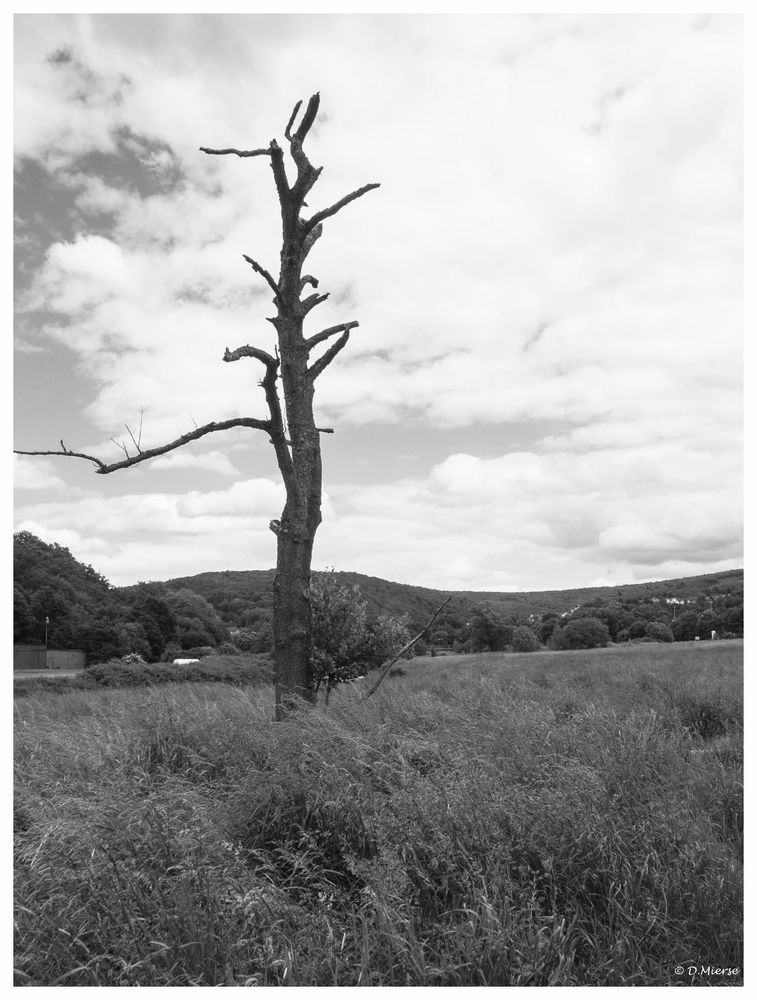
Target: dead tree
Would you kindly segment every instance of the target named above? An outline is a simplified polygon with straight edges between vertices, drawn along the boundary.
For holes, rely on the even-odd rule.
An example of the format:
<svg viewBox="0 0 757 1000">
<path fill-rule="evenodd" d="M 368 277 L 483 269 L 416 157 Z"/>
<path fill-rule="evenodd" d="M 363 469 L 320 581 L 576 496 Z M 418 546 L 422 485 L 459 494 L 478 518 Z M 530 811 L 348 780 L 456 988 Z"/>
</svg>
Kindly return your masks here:
<svg viewBox="0 0 757 1000">
<path fill-rule="evenodd" d="M 284 131 L 297 176 L 290 185 L 285 169 L 284 152 L 274 138 L 267 147 L 250 150 L 200 148 L 205 154 L 247 157 L 269 157 L 281 211 L 282 239 L 278 280 L 258 262 L 245 254 L 244 259 L 271 289 L 277 314 L 269 319 L 277 331 L 278 349 L 274 355 L 248 344 L 224 352 L 223 361 L 232 363 L 247 357 L 263 365 L 264 373 L 259 383 L 264 390 L 268 413 L 267 419 L 243 417 L 205 424 L 161 447 L 142 449 L 132 434 L 132 454 L 122 443 L 125 459 L 109 463 L 66 447 L 61 439 L 59 451 L 16 451 L 25 455 L 58 455 L 83 458 L 95 463 L 97 474 L 106 474 L 132 466 L 185 445 L 208 434 L 234 427 L 248 427 L 268 433 L 285 486 L 286 500 L 281 519 L 269 522 L 277 537 L 277 566 L 274 584 L 273 630 L 276 683 L 276 718 L 282 718 L 297 699 L 314 700 L 311 660 L 310 568 L 315 535 L 321 520 L 322 470 L 319 434 L 332 430 L 316 427 L 313 408 L 315 381 L 347 343 L 356 321 L 340 323 L 305 337 L 303 327 L 307 315 L 329 295 L 317 292 L 318 280 L 303 272 L 306 258 L 323 231 L 323 223 L 353 201 L 380 185 L 372 182 L 349 193 L 330 206 L 303 217 L 307 197 L 323 170 L 312 166 L 302 146 L 317 116 L 320 99 L 317 93 L 310 98 L 297 128 L 295 124 L 303 102 L 297 102 Z M 314 349 L 330 341 L 324 352 L 314 357 Z M 308 285 L 315 291 L 302 297 Z M 283 388 L 283 409 L 278 385 Z"/>
</svg>

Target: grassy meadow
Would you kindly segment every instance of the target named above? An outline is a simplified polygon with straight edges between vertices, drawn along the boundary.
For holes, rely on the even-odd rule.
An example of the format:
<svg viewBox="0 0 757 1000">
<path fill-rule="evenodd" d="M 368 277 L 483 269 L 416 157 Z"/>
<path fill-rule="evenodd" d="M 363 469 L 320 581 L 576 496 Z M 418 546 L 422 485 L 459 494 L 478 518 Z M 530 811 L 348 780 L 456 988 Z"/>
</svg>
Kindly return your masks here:
<svg viewBox="0 0 757 1000">
<path fill-rule="evenodd" d="M 367 702 L 360 699 L 362 682 L 334 694 L 330 704 L 275 724 L 270 687 L 186 682 L 146 687 L 27 691 L 15 704 L 16 984 L 34 986 L 210 986 L 214 985 L 413 986 L 742 984 L 742 642 L 620 646 L 592 651 L 426 658 L 406 663 Z M 677 965 L 739 969 L 733 974 L 675 972 Z"/>
</svg>

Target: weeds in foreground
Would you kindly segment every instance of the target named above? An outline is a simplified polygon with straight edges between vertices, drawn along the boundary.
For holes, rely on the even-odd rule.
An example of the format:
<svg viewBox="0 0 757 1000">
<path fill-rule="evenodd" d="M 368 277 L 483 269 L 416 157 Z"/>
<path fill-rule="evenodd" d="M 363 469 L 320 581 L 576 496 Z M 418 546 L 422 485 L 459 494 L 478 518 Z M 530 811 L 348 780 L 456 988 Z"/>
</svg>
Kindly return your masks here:
<svg viewBox="0 0 757 1000">
<path fill-rule="evenodd" d="M 329 706 L 279 725 L 269 721 L 270 690 L 204 684 L 27 696 L 16 708 L 16 981 L 18 985 L 112 986 L 307 985 L 662 985 L 689 982 L 673 972 L 677 965 L 741 967 L 742 776 L 739 648 L 722 646 L 695 653 L 646 648 L 642 651 L 462 658 L 414 664 L 367 702 L 346 691 Z M 739 984 L 741 974 L 696 982 Z"/>
</svg>

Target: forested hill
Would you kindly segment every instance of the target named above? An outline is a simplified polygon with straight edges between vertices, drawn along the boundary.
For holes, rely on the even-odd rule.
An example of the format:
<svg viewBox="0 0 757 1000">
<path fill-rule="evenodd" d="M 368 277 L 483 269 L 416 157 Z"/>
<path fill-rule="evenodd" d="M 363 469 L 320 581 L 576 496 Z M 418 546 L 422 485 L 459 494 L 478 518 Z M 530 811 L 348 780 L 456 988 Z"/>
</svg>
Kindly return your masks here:
<svg viewBox="0 0 757 1000">
<path fill-rule="evenodd" d="M 27 531 L 14 535 L 14 642 L 41 643 L 46 635 L 51 648 L 84 648 L 93 663 L 134 652 L 154 662 L 190 650 L 269 651 L 272 643 L 271 631 L 273 570 L 224 571 L 114 588 L 96 570 L 77 561 L 64 546 L 46 543 Z M 709 636 L 714 631 L 723 636 L 743 634 L 743 570 L 625 586 L 517 593 L 456 591 L 434 625 L 433 645 L 466 650 L 507 648 L 516 627 L 527 625 L 541 642 L 547 642 L 557 624 L 588 617 L 603 621 L 611 642 L 628 632 L 631 638 L 644 636 L 650 625 L 664 625 L 677 641 Z M 349 600 L 365 602 L 369 621 L 382 616 L 402 620 L 411 630 L 419 632 L 449 593 L 442 590 L 396 583 L 354 572 L 333 573 L 336 583 L 350 588 Z"/>
<path fill-rule="evenodd" d="M 500 616 L 511 619 L 521 619 L 553 613 L 560 615 L 595 602 L 639 604 L 664 602 L 669 599 L 696 604 L 727 595 L 743 601 L 743 569 L 648 583 L 549 591 L 515 592 L 456 591 L 445 611 L 445 616 L 458 619 L 469 617 L 481 604 L 486 604 Z M 272 586 L 275 570 L 209 572 L 165 581 L 168 587 L 190 589 L 203 596 L 227 622 L 244 625 L 242 617 L 252 607 L 270 611 L 272 604 Z M 357 585 L 372 617 L 381 613 L 397 616 L 407 613 L 412 624 L 423 625 L 450 592 L 398 583 L 354 572 L 338 572 L 334 575 L 345 584 Z"/>
</svg>

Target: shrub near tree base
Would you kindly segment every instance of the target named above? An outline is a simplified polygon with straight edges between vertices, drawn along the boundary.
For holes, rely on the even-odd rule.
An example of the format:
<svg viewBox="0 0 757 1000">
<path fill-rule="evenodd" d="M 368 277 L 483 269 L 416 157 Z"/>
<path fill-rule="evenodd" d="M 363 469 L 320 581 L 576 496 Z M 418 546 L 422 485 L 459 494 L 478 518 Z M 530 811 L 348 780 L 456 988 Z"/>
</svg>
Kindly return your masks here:
<svg viewBox="0 0 757 1000">
<path fill-rule="evenodd" d="M 406 621 L 383 615 L 373 622 L 368 622 L 366 602 L 362 600 L 360 588 L 354 584 L 341 583 L 334 573 L 316 575 L 311 582 L 311 597 L 313 640 L 313 671 L 316 693 L 322 685 L 327 692 L 340 683 L 352 680 L 380 666 L 410 639 Z"/>
</svg>

